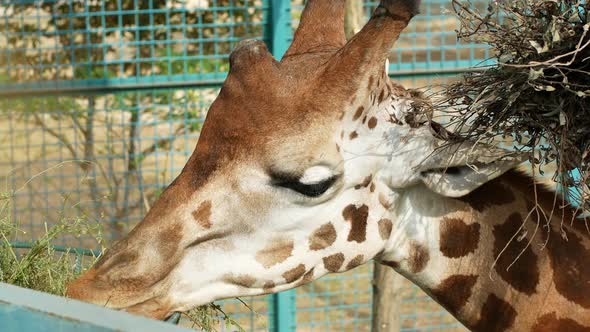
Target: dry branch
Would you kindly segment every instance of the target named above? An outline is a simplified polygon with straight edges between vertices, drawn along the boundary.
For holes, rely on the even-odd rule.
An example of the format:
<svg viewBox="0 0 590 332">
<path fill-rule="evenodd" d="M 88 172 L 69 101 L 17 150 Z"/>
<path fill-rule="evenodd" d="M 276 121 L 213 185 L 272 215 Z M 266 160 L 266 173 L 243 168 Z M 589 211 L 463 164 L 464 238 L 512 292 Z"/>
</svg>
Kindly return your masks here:
<svg viewBox="0 0 590 332">
<path fill-rule="evenodd" d="M 484 70 L 466 74 L 463 79 L 446 87 L 439 107 L 450 116 L 450 123 L 462 138 L 483 141 L 510 141 L 517 150 L 531 152 L 530 162 L 541 171 L 553 162 L 557 165 L 553 178 L 563 188 L 577 188 L 577 194 L 572 191 L 564 192 L 571 200 L 588 210 L 587 200 L 590 172 L 590 38 L 589 3 L 585 1 L 559 0 L 499 0 L 490 2 L 487 8 L 478 8 L 469 1 L 453 0 L 453 9 L 460 22 L 458 37 L 462 41 L 490 45 L 498 65 Z"/>
</svg>

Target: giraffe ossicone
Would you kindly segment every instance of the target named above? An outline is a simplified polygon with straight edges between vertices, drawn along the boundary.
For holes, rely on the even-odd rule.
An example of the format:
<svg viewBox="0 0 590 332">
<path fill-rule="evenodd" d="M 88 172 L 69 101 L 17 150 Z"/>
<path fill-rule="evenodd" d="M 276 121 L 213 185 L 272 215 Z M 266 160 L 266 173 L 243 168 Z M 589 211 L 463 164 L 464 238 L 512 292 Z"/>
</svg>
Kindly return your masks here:
<svg viewBox="0 0 590 332">
<path fill-rule="evenodd" d="M 195 150 L 178 178 L 164 191 L 142 222 L 104 254 L 93 268 L 67 287 L 70 297 L 159 319 L 222 298 L 271 293 L 293 288 L 330 273 L 343 272 L 373 259 L 391 266 L 425 290 L 473 331 L 590 331 L 590 241 L 584 222 L 569 208 L 553 199 L 554 194 L 534 185 L 531 179 L 513 170 L 523 157 L 493 147 L 455 142 L 441 138 L 453 136 L 432 120 L 422 98 L 391 81 L 383 65 L 394 42 L 418 10 L 419 0 L 383 0 L 365 27 L 346 43 L 343 26 L 344 0 L 308 0 L 291 46 L 281 61 L 275 60 L 261 41 L 242 41 L 231 55 L 229 74 L 207 117 Z"/>
</svg>

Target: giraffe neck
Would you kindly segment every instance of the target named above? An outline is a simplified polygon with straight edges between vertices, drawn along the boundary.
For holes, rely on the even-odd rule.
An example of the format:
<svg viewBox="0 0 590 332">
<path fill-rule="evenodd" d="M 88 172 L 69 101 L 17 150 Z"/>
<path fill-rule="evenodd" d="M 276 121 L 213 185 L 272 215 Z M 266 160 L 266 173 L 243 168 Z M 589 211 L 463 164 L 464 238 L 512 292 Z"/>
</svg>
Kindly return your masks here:
<svg viewBox="0 0 590 332">
<path fill-rule="evenodd" d="M 584 222 L 574 218 L 571 209 L 561 209 L 562 201 L 554 202 L 555 195 L 539 186 L 534 187 L 530 178 L 516 172 L 509 173 L 485 185 L 462 199 L 442 198 L 419 188 L 409 194 L 397 215 L 412 213 L 413 218 L 400 217 L 389 246 L 398 250 L 385 251 L 381 262 L 391 266 L 422 288 L 470 329 L 477 331 L 590 331 L 590 238 Z M 538 197 L 535 211 L 534 197 Z"/>
</svg>

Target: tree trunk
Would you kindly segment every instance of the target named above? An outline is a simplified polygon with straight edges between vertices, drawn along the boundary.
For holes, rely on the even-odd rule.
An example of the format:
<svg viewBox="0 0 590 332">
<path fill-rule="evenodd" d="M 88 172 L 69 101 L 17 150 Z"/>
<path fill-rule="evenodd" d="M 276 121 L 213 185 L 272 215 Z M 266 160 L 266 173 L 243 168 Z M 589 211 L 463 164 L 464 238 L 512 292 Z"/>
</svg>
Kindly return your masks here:
<svg viewBox="0 0 590 332">
<path fill-rule="evenodd" d="M 364 0 L 346 0 L 345 5 L 346 6 L 345 13 L 345 30 L 346 38 L 349 39 L 355 34 L 359 32 L 366 20 L 364 15 L 363 6 Z"/>
<path fill-rule="evenodd" d="M 400 331 L 401 326 L 400 311 L 401 313 L 402 296 L 401 292 L 403 280 L 403 277 L 397 273 L 392 268 L 380 264 L 376 262 L 374 268 L 373 293 L 373 309 L 372 332 L 396 332 Z"/>
</svg>

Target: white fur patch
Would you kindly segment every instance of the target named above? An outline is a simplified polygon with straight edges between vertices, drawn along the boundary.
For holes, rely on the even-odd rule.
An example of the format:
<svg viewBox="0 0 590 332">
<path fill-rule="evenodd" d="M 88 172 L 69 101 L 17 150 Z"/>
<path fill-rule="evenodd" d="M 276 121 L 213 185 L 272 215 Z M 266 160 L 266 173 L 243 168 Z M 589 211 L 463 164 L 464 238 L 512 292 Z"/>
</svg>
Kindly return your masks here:
<svg viewBox="0 0 590 332">
<path fill-rule="evenodd" d="M 331 169 L 325 166 L 314 166 L 307 169 L 299 180 L 303 184 L 309 185 L 313 184 L 317 184 L 324 181 L 329 179 L 334 175 Z"/>
</svg>

